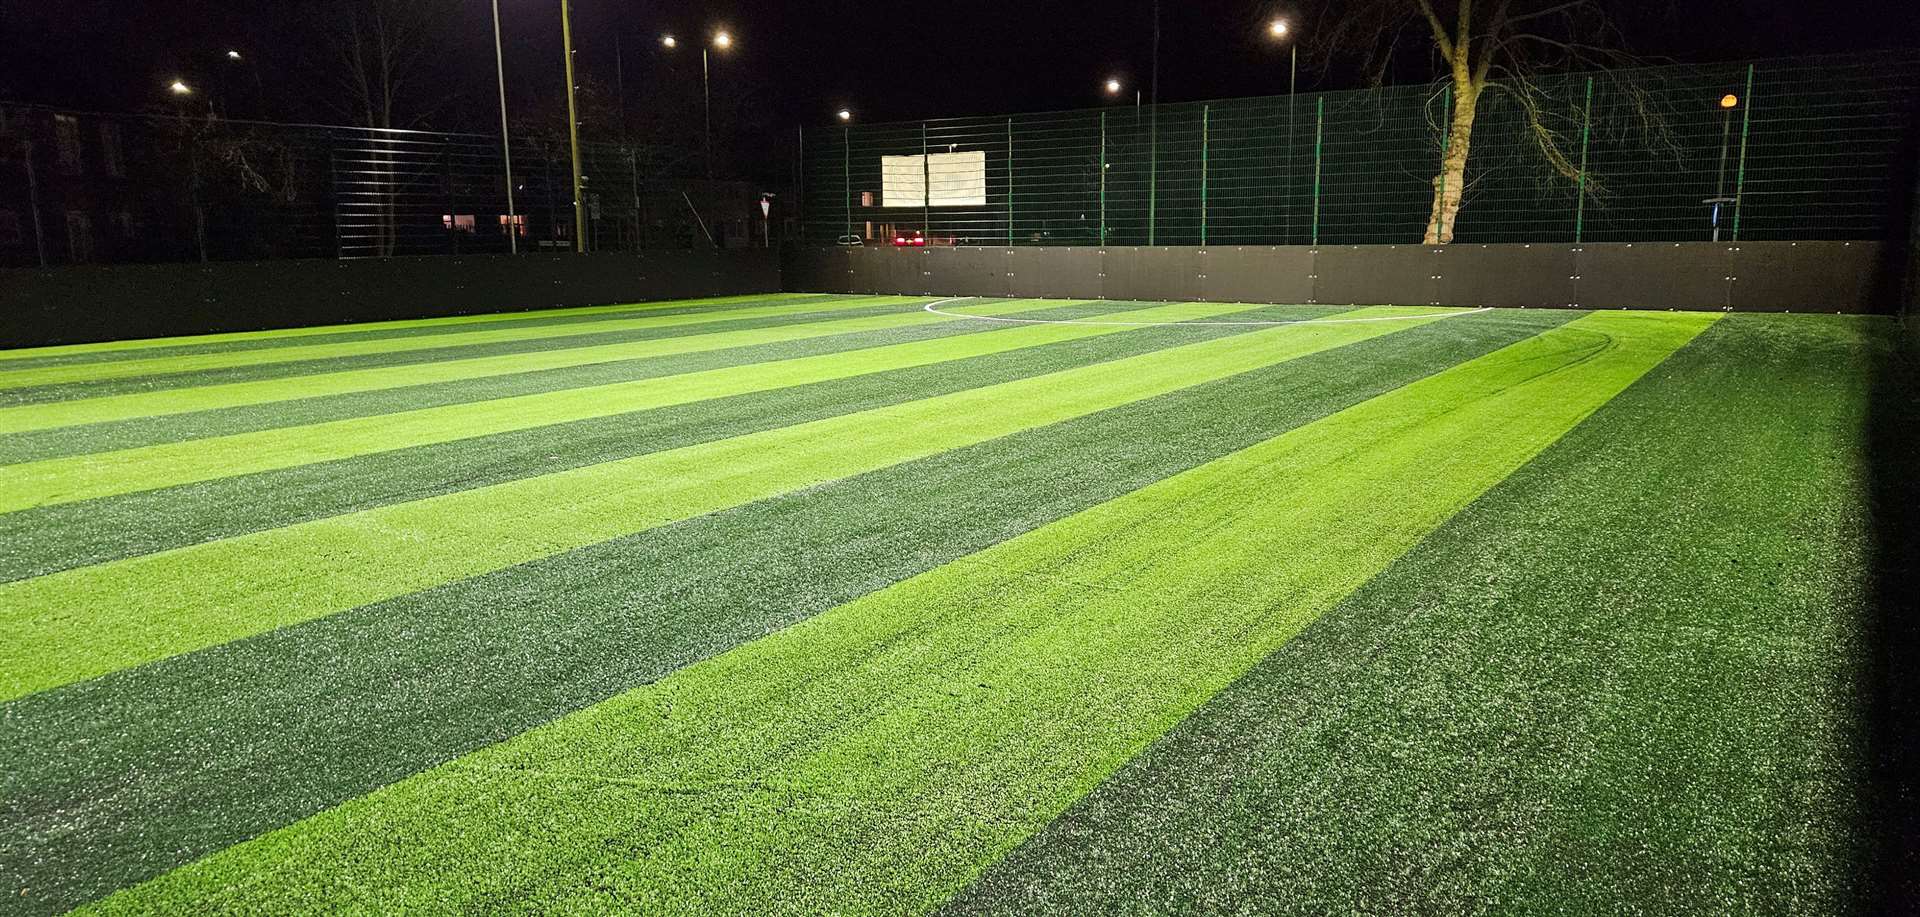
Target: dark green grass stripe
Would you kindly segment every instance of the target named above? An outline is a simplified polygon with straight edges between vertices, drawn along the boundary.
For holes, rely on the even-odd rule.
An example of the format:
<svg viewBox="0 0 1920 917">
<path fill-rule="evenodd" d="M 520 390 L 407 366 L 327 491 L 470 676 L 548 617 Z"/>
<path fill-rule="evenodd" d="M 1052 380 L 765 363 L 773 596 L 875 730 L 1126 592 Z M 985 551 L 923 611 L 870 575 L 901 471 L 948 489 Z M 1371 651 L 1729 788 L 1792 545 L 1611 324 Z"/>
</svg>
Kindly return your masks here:
<svg viewBox="0 0 1920 917">
<path fill-rule="evenodd" d="M 405 327 L 374 327 L 328 333 L 194 343 L 184 343 L 13 359 L 0 362 L 0 368 L 8 371 L 90 363 L 272 349 L 287 347 L 431 336 L 452 336 L 479 331 L 586 324 L 613 320 L 719 312 L 787 303 L 795 305 L 829 303 L 854 298 L 847 295 L 778 295 L 762 298 L 673 306 L 662 303 L 655 309 L 636 302 L 632 310 L 552 315 L 550 310 L 524 312 L 518 317 L 459 323 L 418 325 L 401 321 Z"/>
<path fill-rule="evenodd" d="M 874 306 L 654 327 L 477 344 L 467 344 L 304 360 L 293 360 L 145 376 L 124 377 L 24 387 L 0 391 L 0 407 L 46 403 L 129 393 L 183 388 L 364 369 L 568 349 L 718 333 L 915 311 L 921 308 L 921 302 L 879 304 Z"/>
<path fill-rule="evenodd" d="M 384 452 L 190 484 L 0 514 L 0 583 L 301 522 L 745 434 L 1122 358 L 1181 344 L 1258 330 L 1258 325 L 1147 327 L 946 362 Z M 1247 314 L 1250 318 L 1301 319 L 1330 313 L 1330 307 L 1264 307 Z M 965 321 L 963 328 L 1006 330 L 1014 325 Z M 1085 307 L 1054 314 L 1086 314 Z"/>
<path fill-rule="evenodd" d="M 0 866 L 0 883 L 31 889 L 22 910 L 40 913 L 84 901 L 567 713 L 844 602 L 1568 321 L 1576 312 L 1493 312 L 1432 323 L 1196 387 L 520 566 L 14 701 L 0 712 L 0 845 L 32 853 Z"/>
<path fill-rule="evenodd" d="M 1004 323 L 958 319 L 948 321 L 690 353 L 632 359 L 418 385 L 31 431 L 0 437 L 0 465 L 131 448 L 388 413 L 668 376 L 719 368 L 849 351 L 1015 327 Z M 1017 314 L 1029 318 L 1073 319 L 1141 308 L 1143 303 L 1115 301 L 1059 305 Z"/>
<path fill-rule="evenodd" d="M 955 913 L 1169 912 L 1842 913 L 1861 893 L 1864 754 L 1859 704 L 1870 543 L 1862 428 L 1872 366 L 1886 344 L 1884 320 L 1738 315 L 1727 317 L 1469 508 L 1206 706 L 978 881 L 950 907 Z"/>
</svg>

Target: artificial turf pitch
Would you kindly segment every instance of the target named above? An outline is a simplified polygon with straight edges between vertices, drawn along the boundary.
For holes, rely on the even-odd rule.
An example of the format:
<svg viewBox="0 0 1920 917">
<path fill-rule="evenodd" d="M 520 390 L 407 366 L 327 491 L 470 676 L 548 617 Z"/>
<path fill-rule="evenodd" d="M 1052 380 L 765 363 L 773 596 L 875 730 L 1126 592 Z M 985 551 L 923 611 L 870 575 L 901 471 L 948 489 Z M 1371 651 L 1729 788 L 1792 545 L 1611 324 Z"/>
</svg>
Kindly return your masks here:
<svg viewBox="0 0 1920 917">
<path fill-rule="evenodd" d="M 0 913 L 439 911 L 822 913 L 1022 912 L 1834 911 L 1872 895 L 1872 753 L 1864 711 L 1876 600 L 1869 397 L 1898 340 L 1890 319 L 1843 317 L 974 300 L 944 307 L 1028 324 L 934 314 L 914 298 L 777 295 L 0 352 Z"/>
</svg>

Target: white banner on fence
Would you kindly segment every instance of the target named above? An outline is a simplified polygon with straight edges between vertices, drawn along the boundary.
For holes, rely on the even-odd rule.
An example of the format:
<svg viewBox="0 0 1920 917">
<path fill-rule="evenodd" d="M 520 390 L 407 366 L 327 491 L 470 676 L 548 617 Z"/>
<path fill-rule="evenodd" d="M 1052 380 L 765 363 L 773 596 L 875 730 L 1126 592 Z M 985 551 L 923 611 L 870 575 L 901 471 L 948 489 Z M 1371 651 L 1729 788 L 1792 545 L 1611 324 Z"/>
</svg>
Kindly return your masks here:
<svg viewBox="0 0 1920 917">
<path fill-rule="evenodd" d="M 987 202 L 986 159 L 984 151 L 960 152 L 882 157 L 882 206 L 889 208 L 974 206 L 985 206 Z"/>
</svg>

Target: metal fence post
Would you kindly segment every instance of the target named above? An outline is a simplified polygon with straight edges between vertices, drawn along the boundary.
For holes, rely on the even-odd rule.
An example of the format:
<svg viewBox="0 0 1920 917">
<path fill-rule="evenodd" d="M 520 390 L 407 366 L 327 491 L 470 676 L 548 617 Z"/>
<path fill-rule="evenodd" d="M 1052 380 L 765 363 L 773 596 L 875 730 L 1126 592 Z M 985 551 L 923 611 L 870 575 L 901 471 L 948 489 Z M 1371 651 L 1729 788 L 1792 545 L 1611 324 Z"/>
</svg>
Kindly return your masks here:
<svg viewBox="0 0 1920 917">
<path fill-rule="evenodd" d="M 1431 233 L 1436 240 L 1440 240 L 1440 228 L 1444 217 L 1446 186 L 1446 161 L 1450 153 L 1451 127 L 1451 85 L 1443 87 L 1443 111 L 1444 127 L 1441 166 L 1437 182 L 1437 192 L 1434 200 Z"/>
<path fill-rule="evenodd" d="M 1204 247 L 1207 243 L 1208 229 L 1207 199 L 1209 171 L 1208 156 L 1209 151 L 1210 105 L 1203 105 L 1202 116 L 1201 178 L 1200 189 L 1200 245 Z"/>
<path fill-rule="evenodd" d="M 928 131 L 927 123 L 923 121 L 921 126 L 923 179 L 923 231 L 924 237 L 928 243 L 932 243 L 933 235 L 930 218 L 930 168 L 929 151 L 927 143 Z"/>
<path fill-rule="evenodd" d="M 1583 241 L 1585 187 L 1587 180 L 1587 172 L 1593 86 L 1593 79 L 1589 76 L 1585 81 L 1585 99 L 1582 115 L 1582 126 L 1580 164 L 1577 180 L 1577 192 L 1575 234 L 1574 242 L 1578 244 Z"/>
<path fill-rule="evenodd" d="M 1100 115 L 1099 182 L 1099 241 L 1103 247 L 1107 242 L 1107 163 L 1106 159 L 1107 149 L 1107 114 L 1103 110 Z"/>
<path fill-rule="evenodd" d="M 1316 98 L 1316 125 L 1311 235 L 1311 244 L 1317 247 L 1318 243 L 1321 200 L 1322 155 L 1324 131 L 1324 95 Z"/>
<path fill-rule="evenodd" d="M 1013 137 L 1013 118 L 1008 118 L 1007 123 L 1007 167 L 1008 171 L 1007 214 L 1007 245 L 1013 245 L 1015 236 L 1014 221 L 1014 160 Z"/>
<path fill-rule="evenodd" d="M 1156 100 L 1153 108 L 1149 115 L 1149 134 L 1150 156 L 1148 229 L 1147 245 L 1154 245 L 1156 241 L 1157 213 L 1157 120 L 1158 108 Z"/>
<path fill-rule="evenodd" d="M 850 175 L 850 127 L 843 129 L 843 181 L 845 200 L 845 223 L 842 241 L 852 236 L 851 227 L 853 192 Z"/>
<path fill-rule="evenodd" d="M 1743 119 L 1734 197 L 1734 211 L 1732 224 L 1731 241 L 1738 242 L 1740 238 L 1742 197 L 1750 127 L 1750 117 L 1753 101 L 1754 64 L 1749 64 L 1747 68 L 1744 99 L 1742 113 Z"/>
</svg>

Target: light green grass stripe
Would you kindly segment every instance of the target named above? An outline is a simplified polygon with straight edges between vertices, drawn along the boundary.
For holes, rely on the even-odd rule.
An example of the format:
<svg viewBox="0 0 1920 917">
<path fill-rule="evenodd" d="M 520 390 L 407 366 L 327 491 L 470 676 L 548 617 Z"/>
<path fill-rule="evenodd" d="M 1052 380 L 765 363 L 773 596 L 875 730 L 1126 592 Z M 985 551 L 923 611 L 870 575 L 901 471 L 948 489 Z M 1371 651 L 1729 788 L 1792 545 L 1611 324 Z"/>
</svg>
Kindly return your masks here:
<svg viewBox="0 0 1920 917">
<path fill-rule="evenodd" d="M 1003 326 L 989 332 L 606 385 L 158 445 L 13 465 L 0 472 L 0 513 L 424 445 L 967 358 L 1135 329 L 1120 325 L 1046 324 Z M 1240 304 L 1172 304 L 1100 317 L 1104 321 L 1164 322 L 1196 319 L 1244 310 Z"/>
<path fill-rule="evenodd" d="M 1283 326 L 804 424 L 423 499 L 0 585 L 0 701 L 726 508 L 1124 404 L 1435 319 L 1401 322 Z M 1432 310 L 1380 309 L 1361 314 L 1420 315 Z"/>
<path fill-rule="evenodd" d="M 100 912 L 238 913 L 298 901 L 302 907 L 380 912 L 480 910 L 507 901 L 528 912 L 789 913 L 920 913 L 932 908 L 1186 714 L 1693 336 L 1715 316 L 1606 313 L 1569 324 L 932 571 L 518 737 L 210 857 L 105 900 Z"/>
<path fill-rule="evenodd" d="M 913 309 L 894 314 L 779 325 L 773 327 L 662 338 L 616 344 L 423 363 L 128 394 L 0 408 L 0 434 L 408 386 L 448 382 L 590 364 L 768 344 L 829 335 L 896 328 L 946 321 L 966 321 Z M 1015 300 L 983 304 L 967 304 L 969 313 L 1008 314 L 1047 307 L 1047 300 Z"/>
<path fill-rule="evenodd" d="M 922 301 L 911 297 L 867 297 L 827 302 L 805 302 L 687 314 L 610 319 L 585 326 L 567 324 L 500 328 L 451 334 L 404 337 L 158 357 L 120 361 L 79 363 L 12 370 L 0 369 L 0 389 L 6 389 L 209 370 L 247 366 L 498 343 L 554 339 L 644 329 L 673 327 L 815 312 L 826 316 L 838 311 Z"/>
<path fill-rule="evenodd" d="M 370 331 L 438 327 L 456 327 L 532 319 L 648 311 L 671 308 L 766 300 L 778 300 L 798 303 L 808 299 L 825 299 L 830 294 L 748 294 L 735 296 L 656 301 L 554 309 L 543 309 L 419 319 L 312 326 L 296 328 L 167 337 L 0 350 L 0 362 L 86 355 L 122 355 L 128 358 L 139 358 L 141 349 L 186 345 L 203 345 L 275 340 L 297 341 L 301 337 Z"/>
</svg>

